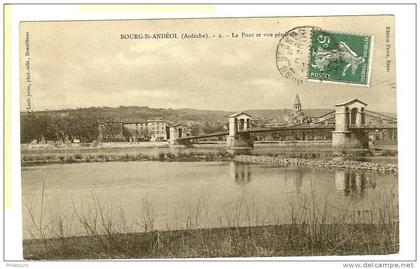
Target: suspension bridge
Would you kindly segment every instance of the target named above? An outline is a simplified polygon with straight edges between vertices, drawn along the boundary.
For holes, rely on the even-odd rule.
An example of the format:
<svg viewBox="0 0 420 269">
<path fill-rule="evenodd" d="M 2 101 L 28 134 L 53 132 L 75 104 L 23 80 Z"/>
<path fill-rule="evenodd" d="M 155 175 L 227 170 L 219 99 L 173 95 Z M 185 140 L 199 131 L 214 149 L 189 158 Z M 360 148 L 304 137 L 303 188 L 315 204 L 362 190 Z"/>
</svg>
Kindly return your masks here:
<svg viewBox="0 0 420 269">
<path fill-rule="evenodd" d="M 253 148 L 253 139 L 252 134 L 270 132 L 301 131 L 330 130 L 332 133 L 332 146 L 335 148 L 345 149 L 368 148 L 369 139 L 368 134 L 370 131 L 381 130 L 387 130 L 392 131 L 397 130 L 397 119 L 391 116 L 372 111 L 366 109 L 367 104 L 357 99 L 354 99 L 347 102 L 336 104 L 334 110 L 323 115 L 313 118 L 308 122 L 303 122 L 285 125 L 265 127 L 252 126 L 251 115 L 241 112 L 231 115 L 228 120 L 228 130 L 224 130 L 207 134 L 203 134 L 192 136 L 187 136 L 180 127 L 171 127 L 169 141 L 170 145 L 186 145 L 191 144 L 201 139 L 216 137 L 226 136 L 226 144 L 228 148 Z"/>
</svg>

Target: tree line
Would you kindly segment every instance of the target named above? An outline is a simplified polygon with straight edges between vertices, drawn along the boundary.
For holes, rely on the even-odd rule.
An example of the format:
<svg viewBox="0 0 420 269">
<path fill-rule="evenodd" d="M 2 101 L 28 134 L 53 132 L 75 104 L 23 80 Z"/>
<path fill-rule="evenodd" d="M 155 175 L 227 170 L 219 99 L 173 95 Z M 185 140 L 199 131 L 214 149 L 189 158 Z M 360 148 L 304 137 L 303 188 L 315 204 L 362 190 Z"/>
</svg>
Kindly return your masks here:
<svg viewBox="0 0 420 269">
<path fill-rule="evenodd" d="M 28 143 L 34 141 L 39 142 L 43 140 L 56 142 L 60 141 L 64 142 L 71 141 L 78 139 L 82 142 L 91 142 L 97 139 L 99 131 L 98 128 L 99 124 L 99 120 L 96 116 L 82 115 L 53 115 L 29 113 L 21 115 L 21 143 Z"/>
</svg>

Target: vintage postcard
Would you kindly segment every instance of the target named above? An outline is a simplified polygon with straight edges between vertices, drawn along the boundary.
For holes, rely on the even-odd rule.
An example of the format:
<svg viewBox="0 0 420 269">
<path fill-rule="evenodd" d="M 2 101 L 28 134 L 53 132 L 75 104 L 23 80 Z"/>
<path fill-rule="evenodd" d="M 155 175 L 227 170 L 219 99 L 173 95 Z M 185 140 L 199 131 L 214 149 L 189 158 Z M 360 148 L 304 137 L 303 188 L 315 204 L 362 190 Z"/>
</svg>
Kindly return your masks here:
<svg viewBox="0 0 420 269">
<path fill-rule="evenodd" d="M 263 257 L 308 256 L 385 255 L 399 253 L 398 166 L 394 16 L 390 15 L 366 15 L 361 16 L 275 17 L 77 21 L 25 21 L 20 23 L 20 119 L 23 257 L 28 260 Z"/>
</svg>

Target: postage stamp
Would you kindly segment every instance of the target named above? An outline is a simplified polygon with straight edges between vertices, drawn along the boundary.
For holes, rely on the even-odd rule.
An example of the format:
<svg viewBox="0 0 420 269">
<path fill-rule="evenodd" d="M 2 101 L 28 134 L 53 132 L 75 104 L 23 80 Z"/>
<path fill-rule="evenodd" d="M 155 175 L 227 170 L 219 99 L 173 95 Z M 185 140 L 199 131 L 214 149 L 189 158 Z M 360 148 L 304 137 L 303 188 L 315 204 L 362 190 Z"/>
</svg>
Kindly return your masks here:
<svg viewBox="0 0 420 269">
<path fill-rule="evenodd" d="M 371 70 L 371 62 L 374 39 L 374 35 L 364 35 L 341 33 L 329 32 L 317 29 L 314 29 L 311 34 L 308 70 L 307 75 L 307 81 L 334 83 L 363 86 L 369 86 Z"/>
</svg>

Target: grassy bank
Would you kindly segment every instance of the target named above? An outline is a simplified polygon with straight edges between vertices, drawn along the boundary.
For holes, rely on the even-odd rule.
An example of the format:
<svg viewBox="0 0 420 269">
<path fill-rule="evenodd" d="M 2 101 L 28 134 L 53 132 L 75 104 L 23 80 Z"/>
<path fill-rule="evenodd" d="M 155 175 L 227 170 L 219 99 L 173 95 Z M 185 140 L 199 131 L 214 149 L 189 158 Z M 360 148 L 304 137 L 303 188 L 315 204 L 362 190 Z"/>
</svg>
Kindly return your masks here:
<svg viewBox="0 0 420 269">
<path fill-rule="evenodd" d="M 232 160 L 233 155 L 226 153 L 209 152 L 205 153 L 194 152 L 176 153 L 166 153 L 162 152 L 157 154 L 133 153 L 120 153 L 81 153 L 59 154 L 43 154 L 31 155 L 23 154 L 21 162 L 22 166 L 40 165 L 45 164 L 74 163 L 97 162 L 116 162 L 139 161 L 215 161 Z"/>
<path fill-rule="evenodd" d="M 397 253 L 399 249 L 398 242 L 398 225 L 348 224 L 322 224 L 314 226 L 309 224 L 302 225 L 277 225 L 254 227 L 242 227 L 154 232 L 127 234 L 117 234 L 75 237 L 40 240 L 25 240 L 23 243 L 24 259 L 102 259 L 161 258 L 246 257 L 307 256 L 319 255 L 323 256 L 338 255 L 375 255 Z"/>
<path fill-rule="evenodd" d="M 49 164 L 57 164 L 91 162 L 107 162 L 116 161 L 120 162 L 133 161 L 220 161 L 233 160 L 235 156 L 241 153 L 232 154 L 225 151 L 189 151 L 167 152 L 163 151 L 154 153 L 134 151 L 108 151 L 98 149 L 98 150 L 86 152 L 81 151 L 77 152 L 72 151 L 52 152 L 47 150 L 34 153 L 26 151 L 22 152 L 21 165 L 25 166 Z M 296 151 L 296 152 L 291 151 L 279 153 L 253 153 L 249 152 L 246 156 L 254 157 L 258 156 L 270 158 L 285 159 L 317 160 L 331 160 L 338 157 L 344 160 L 353 160 L 361 163 L 366 161 L 373 157 L 389 157 L 393 158 L 395 154 L 388 151 L 382 151 L 378 152 L 373 150 L 357 151 L 350 151 L 345 153 L 321 152 L 312 150 L 307 152 Z"/>
</svg>

